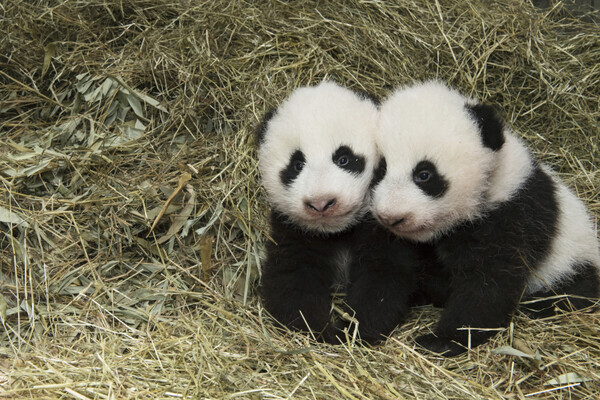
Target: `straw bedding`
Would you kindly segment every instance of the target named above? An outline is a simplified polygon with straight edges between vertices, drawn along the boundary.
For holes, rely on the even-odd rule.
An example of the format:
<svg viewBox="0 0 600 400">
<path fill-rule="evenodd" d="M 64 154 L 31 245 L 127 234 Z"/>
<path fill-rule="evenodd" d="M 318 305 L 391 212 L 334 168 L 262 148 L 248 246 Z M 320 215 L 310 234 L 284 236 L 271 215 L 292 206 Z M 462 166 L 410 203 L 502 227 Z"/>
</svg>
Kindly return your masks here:
<svg viewBox="0 0 600 400">
<path fill-rule="evenodd" d="M 380 346 L 368 349 L 353 342 L 338 346 L 321 345 L 302 335 L 278 329 L 261 308 L 256 293 L 262 245 L 268 239 L 268 209 L 258 176 L 253 129 L 266 109 L 277 104 L 296 87 L 328 79 L 381 96 L 395 85 L 430 78 L 440 78 L 472 95 L 496 104 L 542 159 L 553 166 L 587 204 L 597 222 L 600 215 L 599 143 L 600 31 L 596 14 L 573 14 L 564 3 L 538 10 L 525 2 L 505 0 L 497 2 L 412 1 L 286 2 L 159 0 L 6 1 L 0 9 L 0 398 L 70 399 L 173 398 L 455 399 L 476 398 L 593 399 L 600 395 L 600 311 L 568 313 L 544 320 L 530 320 L 521 314 L 491 342 L 453 360 L 415 352 L 413 337 L 431 328 L 439 311 L 426 307 L 413 310 L 409 321 Z"/>
</svg>

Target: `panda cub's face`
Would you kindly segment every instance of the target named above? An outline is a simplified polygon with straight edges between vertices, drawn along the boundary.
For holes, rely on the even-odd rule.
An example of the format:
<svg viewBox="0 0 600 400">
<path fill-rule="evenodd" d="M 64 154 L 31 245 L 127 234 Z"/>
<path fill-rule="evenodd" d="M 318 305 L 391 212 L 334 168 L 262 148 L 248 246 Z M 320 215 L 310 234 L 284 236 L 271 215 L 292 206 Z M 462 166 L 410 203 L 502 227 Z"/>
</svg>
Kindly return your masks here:
<svg viewBox="0 0 600 400">
<path fill-rule="evenodd" d="M 428 82 L 395 91 L 381 106 L 376 138 L 380 151 L 386 160 L 386 169 L 382 179 L 373 190 L 373 213 L 382 224 L 398 236 L 415 241 L 429 241 L 447 232 L 460 223 L 481 216 L 489 183 L 489 177 L 496 163 L 496 153 L 504 142 L 502 123 L 495 116 L 489 107 L 480 105 L 437 82 Z"/>
<path fill-rule="evenodd" d="M 267 115 L 259 128 L 260 149 L 259 154 L 263 184 L 273 207 L 303 229 L 327 233 L 342 231 L 352 225 L 367 212 L 369 204 L 369 188 L 377 155 L 374 134 L 377 117 L 377 107 L 371 100 L 362 98 L 353 92 L 330 82 L 324 82 L 316 86 L 296 89 L 286 101 L 271 115 Z"/>
</svg>

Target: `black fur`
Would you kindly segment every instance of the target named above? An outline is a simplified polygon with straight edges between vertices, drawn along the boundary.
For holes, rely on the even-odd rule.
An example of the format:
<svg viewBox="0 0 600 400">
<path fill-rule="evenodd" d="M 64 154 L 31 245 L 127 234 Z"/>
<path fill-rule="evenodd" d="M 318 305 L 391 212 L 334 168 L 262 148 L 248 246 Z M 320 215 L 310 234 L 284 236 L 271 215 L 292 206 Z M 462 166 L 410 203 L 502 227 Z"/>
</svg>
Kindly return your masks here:
<svg viewBox="0 0 600 400">
<path fill-rule="evenodd" d="M 435 245 L 430 243 L 415 243 L 414 245 L 420 256 L 420 260 L 417 275 L 418 289 L 411 295 L 410 306 L 422 306 L 427 304 L 431 304 L 436 307 L 443 307 L 450 294 L 450 288 L 451 274 L 449 269 L 444 267 L 437 259 L 435 252 Z"/>
<path fill-rule="evenodd" d="M 347 324 L 333 317 L 331 313 L 332 290 L 339 289 L 339 284 L 345 286 L 348 312 L 358 320 L 360 338 L 369 343 L 377 343 L 407 317 L 409 296 L 414 290 L 417 255 L 411 247 L 398 240 L 370 219 L 364 221 L 344 232 L 332 234 L 311 234 L 288 221 L 284 215 L 273 210 L 271 218 L 272 237 L 277 241 L 267 243 L 267 255 L 263 268 L 260 290 L 265 308 L 282 324 L 298 330 L 315 332 L 320 340 L 337 344 L 343 337 L 342 330 Z M 347 282 L 340 282 L 337 264 L 340 252 L 349 252 L 350 258 Z"/>
<path fill-rule="evenodd" d="M 370 184 L 370 188 L 371 190 L 381 182 L 385 176 L 387 171 L 387 165 L 385 157 L 381 157 L 377 166 L 374 172 L 374 174 L 372 180 Z"/>
<path fill-rule="evenodd" d="M 360 90 L 353 91 L 363 99 L 371 101 L 374 105 L 379 106 L 380 104 L 380 100 L 377 96 L 372 93 L 366 91 Z"/>
<path fill-rule="evenodd" d="M 365 157 L 355 154 L 349 147 L 344 145 L 339 147 L 332 156 L 332 161 L 341 168 L 346 171 L 359 175 L 364 171 L 365 167 Z"/>
<path fill-rule="evenodd" d="M 273 108 L 268 111 L 265 114 L 262 120 L 255 130 L 255 133 L 259 143 L 263 143 L 265 135 L 268 125 L 269 122 L 276 113 L 277 109 Z"/>
<path fill-rule="evenodd" d="M 457 355 L 465 351 L 468 344 L 474 347 L 486 341 L 496 332 L 479 330 L 474 328 L 500 328 L 507 325 L 524 292 L 527 279 L 549 252 L 552 239 L 555 235 L 558 209 L 554 184 L 551 178 L 537 166 L 534 171 L 514 198 L 502 204 L 477 221 L 463 224 L 436 242 L 436 255 L 446 271 L 437 271 L 438 275 L 446 273 L 450 276 L 449 290 L 442 315 L 433 333 L 416 338 L 418 343 L 429 350 L 449 356 Z M 470 327 L 471 331 L 459 330 L 463 327 Z"/>
<path fill-rule="evenodd" d="M 478 104 L 476 105 L 466 105 L 467 109 L 475 119 L 478 125 L 484 146 L 496 151 L 502 147 L 505 141 L 503 132 L 504 126 L 502 119 L 498 115 L 493 106 L 482 104 Z"/>
<path fill-rule="evenodd" d="M 594 304 L 596 299 L 600 298 L 600 279 L 596 267 L 590 263 L 587 263 L 576 266 L 577 272 L 573 278 L 563 283 L 558 287 L 537 292 L 531 295 L 524 304 L 521 305 L 521 310 L 528 314 L 532 317 L 543 318 L 554 315 L 556 308 L 569 311 L 584 308 Z"/>
<path fill-rule="evenodd" d="M 280 179 L 284 186 L 289 186 L 295 179 L 300 173 L 306 161 L 304 154 L 300 150 L 296 150 L 290 157 L 290 160 L 288 164 L 284 169 L 280 171 Z"/>
<path fill-rule="evenodd" d="M 429 161 L 425 160 L 418 163 L 413 170 L 413 180 L 420 189 L 429 196 L 436 198 L 440 197 L 445 193 L 449 186 L 448 182 L 437 170 L 434 164 Z"/>
</svg>

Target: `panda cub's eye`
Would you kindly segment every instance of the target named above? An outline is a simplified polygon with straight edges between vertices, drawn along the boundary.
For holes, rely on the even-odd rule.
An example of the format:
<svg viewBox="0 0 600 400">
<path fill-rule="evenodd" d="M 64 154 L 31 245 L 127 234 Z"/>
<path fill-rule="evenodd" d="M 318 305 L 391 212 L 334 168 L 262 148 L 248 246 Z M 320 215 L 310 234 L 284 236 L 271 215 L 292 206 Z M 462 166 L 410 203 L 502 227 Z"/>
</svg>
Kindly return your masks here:
<svg viewBox="0 0 600 400">
<path fill-rule="evenodd" d="M 296 162 L 294 166 L 295 171 L 298 172 L 302 171 L 302 170 L 304 167 L 305 163 L 303 162 Z"/>
<path fill-rule="evenodd" d="M 344 167 L 344 166 L 348 165 L 349 161 L 348 157 L 344 155 L 337 159 L 336 164 L 337 165 L 340 167 Z"/>
<path fill-rule="evenodd" d="M 431 178 L 432 177 L 432 173 L 428 170 L 424 169 L 426 170 L 421 170 L 415 173 L 414 178 L 415 183 L 424 183 L 428 182 Z"/>
</svg>

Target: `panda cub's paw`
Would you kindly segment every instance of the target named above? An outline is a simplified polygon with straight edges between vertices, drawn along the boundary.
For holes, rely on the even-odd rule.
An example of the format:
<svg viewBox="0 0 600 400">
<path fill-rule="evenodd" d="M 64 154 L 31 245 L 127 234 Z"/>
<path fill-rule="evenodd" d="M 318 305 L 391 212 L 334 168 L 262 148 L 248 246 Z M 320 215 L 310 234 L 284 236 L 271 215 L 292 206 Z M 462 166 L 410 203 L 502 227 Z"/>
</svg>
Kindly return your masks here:
<svg viewBox="0 0 600 400">
<path fill-rule="evenodd" d="M 437 353 L 446 357 L 451 357 L 459 355 L 467 351 L 467 348 L 452 339 L 445 337 L 436 336 L 434 333 L 423 335 L 416 338 L 416 343 L 420 346 L 432 352 Z"/>
<path fill-rule="evenodd" d="M 351 337 L 351 328 L 349 324 L 339 319 L 333 318 L 329 324 L 325 328 L 317 337 L 318 340 L 327 343 L 337 345 L 348 342 L 348 337 Z"/>
</svg>

